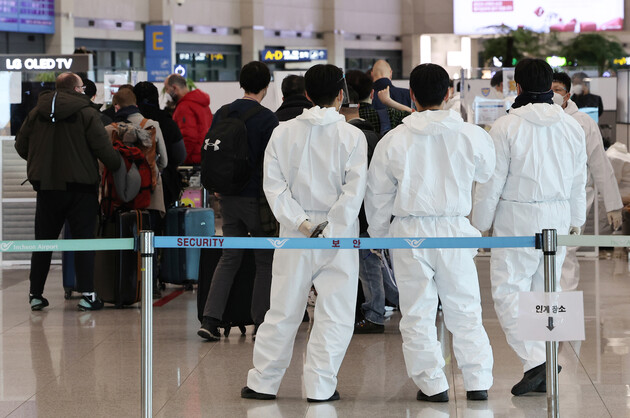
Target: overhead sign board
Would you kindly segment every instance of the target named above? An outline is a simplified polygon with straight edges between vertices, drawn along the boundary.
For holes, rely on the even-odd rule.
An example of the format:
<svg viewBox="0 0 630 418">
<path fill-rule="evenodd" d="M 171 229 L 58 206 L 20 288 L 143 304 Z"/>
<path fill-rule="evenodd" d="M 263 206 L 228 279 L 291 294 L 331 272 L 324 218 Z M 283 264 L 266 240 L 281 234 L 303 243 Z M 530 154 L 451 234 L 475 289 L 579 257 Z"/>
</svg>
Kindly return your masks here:
<svg viewBox="0 0 630 418">
<path fill-rule="evenodd" d="M 145 28 L 145 45 L 146 65 L 148 81 L 153 82 L 157 82 L 164 81 L 172 71 L 172 56 L 171 27 L 168 25 L 147 25 Z"/>
<path fill-rule="evenodd" d="M 574 292 L 519 292 L 518 336 L 523 340 L 552 341 L 576 341 L 585 339 L 583 296 L 581 291 Z"/>
<path fill-rule="evenodd" d="M 91 55 L 87 54 L 61 55 L 35 55 L 0 55 L 0 71 L 41 72 L 63 72 L 67 71 L 78 72 L 86 72 L 91 70 Z"/>
<path fill-rule="evenodd" d="M 261 61 L 266 62 L 305 62 L 317 60 L 327 60 L 327 49 L 263 49 L 260 54 L 261 56 Z"/>
<path fill-rule="evenodd" d="M 0 31 L 13 32 L 38 33 L 51 34 L 55 33 L 55 0 L 0 0 Z"/>
</svg>

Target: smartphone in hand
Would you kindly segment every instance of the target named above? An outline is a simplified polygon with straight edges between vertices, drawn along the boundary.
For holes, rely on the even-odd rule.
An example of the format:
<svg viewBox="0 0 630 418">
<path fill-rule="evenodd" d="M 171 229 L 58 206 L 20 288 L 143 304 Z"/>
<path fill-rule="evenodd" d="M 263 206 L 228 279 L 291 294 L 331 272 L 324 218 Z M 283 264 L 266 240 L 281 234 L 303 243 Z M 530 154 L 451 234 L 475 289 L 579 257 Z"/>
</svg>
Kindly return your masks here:
<svg viewBox="0 0 630 418">
<path fill-rule="evenodd" d="M 316 226 L 316 227 L 311 234 L 309 238 L 317 238 L 323 231 L 328 224 L 328 221 L 325 221 Z"/>
</svg>

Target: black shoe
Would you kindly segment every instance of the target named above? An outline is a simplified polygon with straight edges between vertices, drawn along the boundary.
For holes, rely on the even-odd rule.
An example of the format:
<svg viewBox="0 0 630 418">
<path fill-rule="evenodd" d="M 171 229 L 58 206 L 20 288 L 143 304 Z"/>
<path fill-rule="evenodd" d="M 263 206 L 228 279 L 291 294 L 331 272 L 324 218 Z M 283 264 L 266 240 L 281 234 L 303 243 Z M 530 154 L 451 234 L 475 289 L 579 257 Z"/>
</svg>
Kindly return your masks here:
<svg viewBox="0 0 630 418">
<path fill-rule="evenodd" d="M 77 306 L 79 311 L 93 311 L 102 309 L 104 305 L 103 301 L 101 300 L 93 292 L 92 296 L 83 295 L 80 300 Z"/>
<path fill-rule="evenodd" d="M 219 341 L 221 337 L 219 329 L 220 321 L 214 318 L 210 317 L 205 317 L 204 315 L 203 319 L 202 324 L 200 328 L 197 333 L 201 337 L 207 340 L 212 341 Z"/>
<path fill-rule="evenodd" d="M 419 401 L 438 402 L 447 402 L 449 401 L 448 390 L 445 391 L 434 395 L 428 396 L 424 394 L 421 390 L 418 390 L 416 399 Z"/>
<path fill-rule="evenodd" d="M 276 399 L 276 395 L 261 393 L 255 391 L 246 386 L 242 388 L 241 393 L 241 397 L 244 398 L 248 399 L 267 400 L 272 400 Z"/>
<path fill-rule="evenodd" d="M 41 295 L 29 295 L 29 303 L 32 311 L 37 311 L 41 310 L 45 307 L 49 306 L 49 303 L 47 299 L 46 299 Z"/>
<path fill-rule="evenodd" d="M 317 403 L 326 402 L 336 401 L 340 399 L 340 396 L 337 390 L 335 390 L 332 396 L 327 399 L 319 399 L 307 398 L 307 402 L 313 403 Z"/>
<path fill-rule="evenodd" d="M 541 393 L 546 393 L 547 389 L 546 388 L 546 377 L 545 375 L 545 379 L 534 391 L 534 392 Z M 560 373 L 562 369 L 562 366 L 558 365 L 558 373 Z"/>
<path fill-rule="evenodd" d="M 523 378 L 511 389 L 511 393 L 516 396 L 519 396 L 536 390 L 540 385 L 546 381 L 546 362 L 536 367 L 525 372 Z"/>
<path fill-rule="evenodd" d="M 377 334 L 384 333 L 384 325 L 380 325 L 372 322 L 366 319 L 364 319 L 354 324 L 354 334 Z"/>
<path fill-rule="evenodd" d="M 488 391 L 486 390 L 477 390 L 475 391 L 467 391 L 467 400 L 483 401 L 488 399 Z"/>
</svg>

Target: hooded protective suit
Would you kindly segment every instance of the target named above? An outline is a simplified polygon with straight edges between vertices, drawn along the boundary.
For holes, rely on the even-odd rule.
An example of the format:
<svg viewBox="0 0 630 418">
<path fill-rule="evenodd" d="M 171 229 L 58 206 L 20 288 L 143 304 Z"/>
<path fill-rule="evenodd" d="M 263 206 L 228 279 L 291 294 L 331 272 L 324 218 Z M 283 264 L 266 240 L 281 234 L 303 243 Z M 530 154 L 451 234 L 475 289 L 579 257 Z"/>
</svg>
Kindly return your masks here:
<svg viewBox="0 0 630 418">
<path fill-rule="evenodd" d="M 249 371 L 247 386 L 260 393 L 276 394 L 284 374 L 290 362 L 296 333 L 302 320 L 310 289 L 313 284 L 318 293 L 314 314 L 314 321 L 307 348 L 304 372 L 306 396 L 313 399 L 327 399 L 335 392 L 338 371 L 353 333 L 358 277 L 358 250 L 289 250 L 275 249 L 273 263 L 270 308 L 258 331 L 253 357 L 254 368 Z M 359 237 L 358 213 L 364 197 L 367 177 L 367 145 L 365 137 L 359 129 L 345 122 L 345 118 L 334 109 L 315 106 L 294 119 L 279 125 L 274 131 L 265 152 L 263 188 L 271 209 L 279 222 L 281 237 L 305 237 L 297 228 L 307 219 L 314 224 L 329 221 L 323 233 L 325 237 Z"/>
<path fill-rule="evenodd" d="M 599 128 L 593 119 L 584 112 L 580 112 L 577 106 L 572 100 L 568 100 L 564 111 L 576 119 L 585 132 L 588 174 L 588 181 L 586 190 L 587 210 L 586 208 L 587 217 L 595 197 L 594 184 L 602 197 L 607 212 L 621 209 L 623 205 L 612 166 L 603 147 L 603 142 Z M 561 286 L 564 291 L 576 291 L 579 281 L 579 265 L 576 254 L 578 247 L 567 247 L 565 260 L 562 266 Z"/>
<path fill-rule="evenodd" d="M 402 124 L 386 135 L 378 144 L 370 165 L 365 205 L 369 226 L 368 231 L 371 237 L 480 237 L 479 232 L 472 227 L 466 217 L 471 211 L 473 181 L 486 182 L 494 172 L 495 156 L 491 138 L 482 128 L 467 123 L 453 110 L 415 112 L 404 119 Z M 493 358 L 487 335 L 482 325 L 479 284 L 474 259 L 477 249 L 411 250 L 392 250 L 402 316 L 400 328 L 403 339 L 403 351 L 408 373 L 424 394 L 429 396 L 448 390 L 448 383 L 442 369 L 445 364 L 435 325 L 435 318 L 439 295 L 441 299 L 446 325 L 453 335 L 453 344 L 458 364 L 462 371 L 466 391 L 487 390 L 493 384 L 492 374 Z"/>
<path fill-rule="evenodd" d="M 490 131 L 496 149 L 496 169 L 490 181 L 477 187 L 474 202 L 472 222 L 481 231 L 489 230 L 494 222 L 494 236 L 531 236 L 545 229 L 556 229 L 559 234 L 568 234 L 570 226 L 581 226 L 586 220 L 586 156 L 584 131 L 573 117 L 566 115 L 560 105 L 530 104 L 510 110 L 509 114 L 498 119 Z M 545 362 L 545 343 L 541 341 L 521 341 L 517 335 L 518 291 L 542 291 L 544 287 L 543 253 L 533 248 L 504 249 L 494 248 L 491 254 L 491 270 L 492 292 L 496 312 L 508 342 L 523 362 L 525 372 Z M 565 247 L 558 247 L 556 270 L 558 278 L 564 258 Z"/>
</svg>

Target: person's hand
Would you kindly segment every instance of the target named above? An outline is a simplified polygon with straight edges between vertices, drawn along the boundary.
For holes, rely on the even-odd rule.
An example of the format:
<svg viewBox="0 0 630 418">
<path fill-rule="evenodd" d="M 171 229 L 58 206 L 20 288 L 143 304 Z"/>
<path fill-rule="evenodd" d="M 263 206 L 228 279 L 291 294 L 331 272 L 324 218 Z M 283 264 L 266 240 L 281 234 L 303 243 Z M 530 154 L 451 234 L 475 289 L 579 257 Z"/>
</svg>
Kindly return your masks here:
<svg viewBox="0 0 630 418">
<path fill-rule="evenodd" d="M 390 94 L 390 88 L 388 85 L 385 89 L 378 91 L 377 95 L 378 95 L 379 100 L 385 105 L 389 107 L 393 107 L 391 105 L 392 100 Z"/>
<path fill-rule="evenodd" d="M 306 220 L 300 224 L 299 228 L 298 228 L 301 233 L 307 237 L 310 237 L 313 230 L 315 226 L 310 222 Z"/>
<path fill-rule="evenodd" d="M 581 228 L 579 227 L 574 226 L 570 226 L 569 233 L 569 235 L 580 235 L 581 231 Z"/>
<path fill-rule="evenodd" d="M 621 227 L 622 223 L 622 211 L 623 210 L 619 209 L 618 210 L 614 210 L 609 212 L 607 212 L 607 218 L 609 223 L 615 231 L 619 229 Z"/>
</svg>

